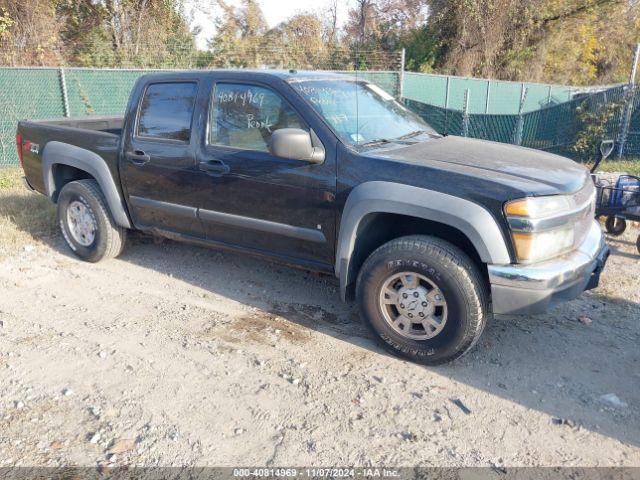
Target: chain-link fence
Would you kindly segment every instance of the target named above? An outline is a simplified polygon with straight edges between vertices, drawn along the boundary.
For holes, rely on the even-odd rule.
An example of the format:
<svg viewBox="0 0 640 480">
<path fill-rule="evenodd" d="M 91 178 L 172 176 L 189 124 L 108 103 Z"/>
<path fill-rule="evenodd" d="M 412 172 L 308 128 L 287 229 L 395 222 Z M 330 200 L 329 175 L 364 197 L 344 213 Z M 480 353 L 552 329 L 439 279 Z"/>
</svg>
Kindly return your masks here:
<svg viewBox="0 0 640 480">
<path fill-rule="evenodd" d="M 325 49 L 316 53 L 292 45 L 284 49 L 248 49 L 241 52 L 158 51 L 136 56 L 135 52 L 121 53 L 118 58 L 90 59 L 110 65 L 154 67 L 150 68 L 85 68 L 69 65 L 50 67 L 21 66 L 0 68 L 0 166 L 17 164 L 14 141 L 16 125 L 19 120 L 71 116 L 123 114 L 133 85 L 139 76 L 149 72 L 180 68 L 264 68 L 326 70 L 348 73 L 375 83 L 396 97 L 402 97 L 408 106 L 419 114 L 440 133 L 466 136 L 526 146 L 558 153 L 582 161 L 592 159 L 602 138 L 616 139 L 618 158 L 640 158 L 640 90 L 630 86 L 619 86 L 580 93 L 571 87 L 418 74 L 403 71 L 403 57 L 400 52 L 360 51 L 341 48 Z M 34 59 L 25 60 L 15 53 L 9 58 L 5 52 L 2 61 L 9 64 L 37 63 Z M 48 54 L 39 63 L 52 63 L 60 58 Z"/>
<path fill-rule="evenodd" d="M 631 159 L 640 157 L 640 87 L 621 85 L 593 92 L 578 94 L 568 101 L 525 113 L 520 102 L 520 114 L 484 114 L 472 113 L 467 109 L 449 109 L 408 99 L 404 102 L 440 133 L 464 136 L 520 145 L 552 152 L 585 162 L 593 160 L 597 155 L 599 144 L 604 138 L 616 141 L 616 157 Z"/>
<path fill-rule="evenodd" d="M 193 50 L 149 52 L 137 55 L 133 52 L 120 53 L 118 58 L 91 59 L 92 61 L 121 66 L 141 65 L 149 68 L 86 68 L 68 65 L 52 67 L 40 66 L 22 66 L 0 67 L 0 166 L 18 164 L 15 148 L 15 134 L 17 122 L 23 119 L 36 119 L 69 116 L 100 115 L 120 115 L 124 113 L 130 92 L 139 75 L 152 72 L 179 69 L 240 68 L 318 70 L 343 72 L 372 82 L 395 96 L 399 96 L 402 64 L 402 53 L 365 50 L 351 50 L 341 47 L 323 48 L 321 52 L 303 51 L 294 44 L 286 48 L 275 49 L 265 48 L 244 50 L 240 52 L 202 52 Z M 23 57 L 12 51 L 11 56 L 6 52 L 0 55 L 0 63 L 18 65 L 25 63 L 55 64 L 60 57 L 49 52 L 40 59 Z"/>
<path fill-rule="evenodd" d="M 403 96 L 408 99 L 447 109 L 460 110 L 464 109 L 465 98 L 468 105 L 469 114 L 515 114 L 519 112 L 520 102 L 524 92 L 527 92 L 522 111 L 531 111 L 571 100 L 577 89 L 571 86 L 543 84 L 536 83 L 504 81 L 485 79 L 406 72 L 403 90 Z"/>
</svg>

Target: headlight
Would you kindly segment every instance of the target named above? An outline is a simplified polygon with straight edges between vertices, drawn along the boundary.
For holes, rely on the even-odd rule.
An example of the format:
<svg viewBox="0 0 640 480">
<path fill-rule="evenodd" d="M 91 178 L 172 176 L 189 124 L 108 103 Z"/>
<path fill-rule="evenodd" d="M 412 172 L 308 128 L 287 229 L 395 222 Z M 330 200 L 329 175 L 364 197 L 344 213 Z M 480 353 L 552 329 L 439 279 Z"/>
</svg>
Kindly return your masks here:
<svg viewBox="0 0 640 480">
<path fill-rule="evenodd" d="M 571 206 L 570 198 L 563 195 L 553 195 L 555 196 L 535 197 L 529 197 L 509 202 L 505 205 L 505 213 L 509 216 L 518 216 L 536 219 L 542 218 L 559 214 L 566 213 L 570 210 Z"/>
<path fill-rule="evenodd" d="M 512 239 L 518 262 L 523 263 L 535 263 L 558 256 L 573 249 L 576 243 L 576 224 L 590 215 L 592 208 L 590 198 L 577 205 L 574 197 L 566 195 L 554 195 L 541 197 L 531 197 L 515 200 L 505 204 L 504 211 L 510 226 Z"/>
<path fill-rule="evenodd" d="M 523 263 L 533 263 L 553 257 L 572 249 L 574 242 L 574 228 L 572 224 L 572 227 L 537 233 L 521 233 L 513 232 L 512 237 L 515 250 L 519 261 Z"/>
</svg>

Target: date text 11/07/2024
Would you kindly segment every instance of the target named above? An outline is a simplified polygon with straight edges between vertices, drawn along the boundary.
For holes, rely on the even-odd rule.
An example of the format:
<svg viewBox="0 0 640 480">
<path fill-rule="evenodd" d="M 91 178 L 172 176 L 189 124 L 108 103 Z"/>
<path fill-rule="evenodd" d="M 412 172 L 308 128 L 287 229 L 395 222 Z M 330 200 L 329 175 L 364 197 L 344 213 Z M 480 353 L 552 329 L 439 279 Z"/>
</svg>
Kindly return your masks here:
<svg viewBox="0 0 640 480">
<path fill-rule="evenodd" d="M 233 469 L 233 476 L 238 478 L 253 477 L 261 477 L 265 478 L 280 477 L 297 478 L 295 477 L 312 478 L 392 478 L 400 476 L 398 469 L 376 468 L 304 468 L 300 469 L 292 468 L 244 468 L 240 469 Z"/>
</svg>

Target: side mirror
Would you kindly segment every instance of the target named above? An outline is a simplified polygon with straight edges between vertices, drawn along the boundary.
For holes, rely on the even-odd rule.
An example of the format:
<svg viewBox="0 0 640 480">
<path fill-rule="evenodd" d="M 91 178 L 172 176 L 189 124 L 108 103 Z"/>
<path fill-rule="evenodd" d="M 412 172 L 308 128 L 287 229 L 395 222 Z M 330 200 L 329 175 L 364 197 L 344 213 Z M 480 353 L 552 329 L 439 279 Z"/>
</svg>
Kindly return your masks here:
<svg viewBox="0 0 640 480">
<path fill-rule="evenodd" d="M 270 143 L 270 153 L 278 157 L 309 162 L 318 164 L 323 162 L 325 158 L 325 151 L 320 141 L 313 131 L 308 132 L 304 130 L 295 128 L 284 128 L 273 131 Z"/>
<path fill-rule="evenodd" d="M 614 148 L 615 145 L 613 140 L 603 140 L 600 145 L 601 161 L 605 160 L 612 152 Z"/>
</svg>

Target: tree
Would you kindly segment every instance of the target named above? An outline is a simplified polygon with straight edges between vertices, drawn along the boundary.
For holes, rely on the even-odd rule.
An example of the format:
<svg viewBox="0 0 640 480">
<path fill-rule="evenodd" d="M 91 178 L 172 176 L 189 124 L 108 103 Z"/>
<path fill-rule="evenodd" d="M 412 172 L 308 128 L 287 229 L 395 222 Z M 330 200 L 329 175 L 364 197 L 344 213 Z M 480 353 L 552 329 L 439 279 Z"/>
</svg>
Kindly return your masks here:
<svg viewBox="0 0 640 480">
<path fill-rule="evenodd" d="M 499 78 L 581 84 L 606 81 L 621 80 L 619 62 L 631 48 L 632 44 L 638 40 L 638 7 L 636 1 L 620 0 L 532 0 L 525 2 L 518 0 L 468 0 L 457 2 L 442 0 L 429 0 L 430 17 L 428 23 L 429 32 L 436 41 L 437 58 L 433 66 L 442 72 L 468 76 L 478 76 Z"/>
<path fill-rule="evenodd" d="M 44 65 L 59 62 L 62 52 L 62 43 L 59 37 L 60 26 L 56 16 L 57 1 L 53 0 L 30 0 L 26 1 L 0 0 L 0 59 L 4 65 Z"/>
<path fill-rule="evenodd" d="M 12 0 L 0 0 L 1 16 L 11 19 L 11 23 L 3 22 L 1 53 L 5 64 L 12 63 L 9 57 L 18 58 L 26 65 L 59 65 L 67 63 L 86 66 L 173 66 L 185 60 L 195 49 L 195 42 L 186 20 L 179 0 L 23 0 L 19 2 Z"/>
<path fill-rule="evenodd" d="M 331 0 L 322 13 L 298 13 L 274 28 L 269 28 L 257 0 L 242 0 L 237 8 L 227 0 L 211 0 L 221 13 L 215 18 L 216 33 L 209 43 L 209 52 L 198 52 L 182 0 L 0 0 L 0 61 L 5 65 L 53 65 L 165 67 L 215 66 L 219 67 L 350 68 L 396 69 L 399 49 L 406 48 L 406 67 L 410 70 L 492 78 L 582 85 L 624 82 L 628 77 L 635 44 L 640 41 L 640 1 L 636 0 L 354 0 L 344 30 L 338 28 L 338 0 Z M 359 53 L 354 63 L 354 51 Z"/>
<path fill-rule="evenodd" d="M 215 19 L 216 34 L 208 43 L 209 48 L 212 55 L 211 65 L 228 67 L 233 66 L 240 66 L 232 63 L 228 57 L 239 50 L 241 39 L 241 33 L 240 20 L 235 8 L 229 5 L 222 0 L 218 0 L 218 4 L 222 10 L 222 14 Z"/>
<path fill-rule="evenodd" d="M 426 22 L 426 0 L 357 0 L 355 7 L 349 11 L 349 17 L 345 30 L 348 43 L 361 49 L 369 51 L 382 51 L 387 52 L 386 58 L 380 55 L 373 66 L 380 68 L 398 68 L 393 63 L 393 54 L 398 52 L 402 47 L 407 47 L 412 57 L 408 58 L 412 66 L 418 57 L 429 56 L 424 51 L 426 44 L 432 42 L 424 37 L 425 32 L 423 29 Z"/>
<path fill-rule="evenodd" d="M 264 62 L 264 48 L 268 43 L 267 32 L 268 26 L 258 3 L 254 0 L 243 0 L 241 7 L 236 8 L 228 4 L 223 0 L 217 0 L 217 4 L 222 9 L 222 14 L 218 16 L 215 22 L 216 26 L 216 34 L 208 43 L 211 54 L 211 65 L 221 67 L 258 67 Z"/>
<path fill-rule="evenodd" d="M 324 42 L 331 46 L 337 45 L 339 36 L 338 25 L 338 0 L 332 0 L 322 15 L 323 21 L 323 34 L 322 34 Z"/>
<path fill-rule="evenodd" d="M 356 0 L 356 7 L 348 11 L 349 19 L 345 27 L 345 31 L 351 44 L 357 44 L 362 47 L 375 47 L 375 45 L 380 43 L 379 18 L 378 12 L 376 7 L 375 0 Z"/>
<path fill-rule="evenodd" d="M 195 51 L 195 43 L 182 11 L 182 4 L 177 0 L 100 0 L 97 4 L 99 8 L 101 32 L 92 38 L 108 38 L 118 63 L 139 66 L 174 66 L 181 63 Z M 94 48 L 90 43 L 89 48 Z"/>
<path fill-rule="evenodd" d="M 280 51 L 280 66 L 284 67 L 313 69 L 318 68 L 332 68 L 328 65 L 327 50 L 323 37 L 323 26 L 321 20 L 313 14 L 306 13 L 304 14 L 297 14 L 270 32 L 270 36 L 276 48 L 273 53 Z"/>
<path fill-rule="evenodd" d="M 209 43 L 209 65 L 221 67 L 264 67 L 287 68 L 333 68 L 337 65 L 342 66 L 341 60 L 332 59 L 330 52 L 338 44 L 337 18 L 334 31 L 328 34 L 326 26 L 318 15 L 309 12 L 297 14 L 273 28 L 269 29 L 258 3 L 254 0 L 244 0 L 240 7 L 236 8 L 221 0 L 216 1 L 222 13 L 216 18 L 216 33 Z M 327 44 L 327 38 L 333 38 L 333 44 Z"/>
</svg>

